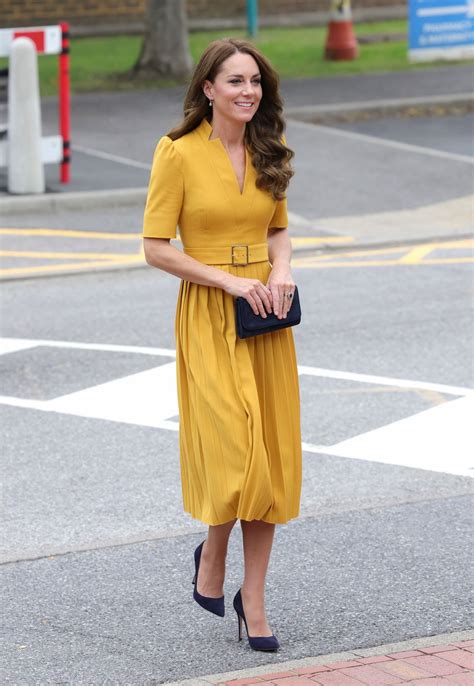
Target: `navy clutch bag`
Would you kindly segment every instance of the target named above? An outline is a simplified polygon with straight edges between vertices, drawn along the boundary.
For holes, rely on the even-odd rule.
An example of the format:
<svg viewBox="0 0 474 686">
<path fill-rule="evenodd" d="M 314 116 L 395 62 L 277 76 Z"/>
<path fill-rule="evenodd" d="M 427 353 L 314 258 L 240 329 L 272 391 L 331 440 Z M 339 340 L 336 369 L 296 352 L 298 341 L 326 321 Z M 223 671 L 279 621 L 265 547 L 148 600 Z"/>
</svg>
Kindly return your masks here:
<svg viewBox="0 0 474 686">
<path fill-rule="evenodd" d="M 286 319 L 278 319 L 274 313 L 267 314 L 266 319 L 260 316 L 255 314 L 246 299 L 242 297 L 237 297 L 235 302 L 236 316 L 236 329 L 238 337 L 242 339 L 257 335 L 268 333 L 299 324 L 301 320 L 301 311 L 298 290 L 296 286 L 295 288 L 292 303 Z"/>
</svg>

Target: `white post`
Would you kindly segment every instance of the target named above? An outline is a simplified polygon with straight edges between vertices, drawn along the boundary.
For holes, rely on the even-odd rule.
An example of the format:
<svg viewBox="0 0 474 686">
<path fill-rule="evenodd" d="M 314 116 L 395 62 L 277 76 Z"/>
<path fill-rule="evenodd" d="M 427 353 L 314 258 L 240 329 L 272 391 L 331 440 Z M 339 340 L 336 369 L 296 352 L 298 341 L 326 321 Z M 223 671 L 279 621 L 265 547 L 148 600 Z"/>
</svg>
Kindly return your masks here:
<svg viewBox="0 0 474 686">
<path fill-rule="evenodd" d="M 44 168 L 41 160 L 41 117 L 36 49 L 32 40 L 26 37 L 19 37 L 13 41 L 10 57 L 8 88 L 8 192 L 17 194 L 44 193 L 45 189 Z"/>
</svg>

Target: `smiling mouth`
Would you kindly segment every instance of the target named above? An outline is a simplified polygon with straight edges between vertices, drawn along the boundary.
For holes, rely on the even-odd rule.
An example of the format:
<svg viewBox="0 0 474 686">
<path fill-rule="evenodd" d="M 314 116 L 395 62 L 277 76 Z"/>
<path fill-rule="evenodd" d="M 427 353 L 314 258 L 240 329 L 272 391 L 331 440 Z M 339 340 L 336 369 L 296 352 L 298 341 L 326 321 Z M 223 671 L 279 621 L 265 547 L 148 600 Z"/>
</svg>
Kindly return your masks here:
<svg viewBox="0 0 474 686">
<path fill-rule="evenodd" d="M 236 106 L 242 107 L 245 108 L 249 108 L 253 107 L 254 103 L 252 102 L 235 102 Z"/>
</svg>

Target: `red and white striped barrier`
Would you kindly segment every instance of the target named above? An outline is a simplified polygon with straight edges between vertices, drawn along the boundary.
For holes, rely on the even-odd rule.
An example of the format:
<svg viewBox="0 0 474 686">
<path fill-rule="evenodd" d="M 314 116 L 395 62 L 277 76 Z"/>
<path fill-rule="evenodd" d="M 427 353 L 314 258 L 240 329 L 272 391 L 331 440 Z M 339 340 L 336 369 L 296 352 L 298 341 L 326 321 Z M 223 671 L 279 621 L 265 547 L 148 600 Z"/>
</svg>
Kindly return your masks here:
<svg viewBox="0 0 474 686">
<path fill-rule="evenodd" d="M 60 181 L 67 184 L 70 180 L 70 85 L 69 62 L 69 26 L 66 22 L 58 25 L 42 27 L 27 27 L 0 29 L 0 57 L 9 57 L 12 44 L 15 39 L 21 37 L 26 37 L 34 41 L 38 55 L 58 55 L 59 99 L 59 123 L 60 135 L 42 138 L 43 162 L 47 163 L 60 162 Z M 5 166 L 7 157 L 6 148 L 7 142 L 0 142 L 0 165 Z"/>
</svg>

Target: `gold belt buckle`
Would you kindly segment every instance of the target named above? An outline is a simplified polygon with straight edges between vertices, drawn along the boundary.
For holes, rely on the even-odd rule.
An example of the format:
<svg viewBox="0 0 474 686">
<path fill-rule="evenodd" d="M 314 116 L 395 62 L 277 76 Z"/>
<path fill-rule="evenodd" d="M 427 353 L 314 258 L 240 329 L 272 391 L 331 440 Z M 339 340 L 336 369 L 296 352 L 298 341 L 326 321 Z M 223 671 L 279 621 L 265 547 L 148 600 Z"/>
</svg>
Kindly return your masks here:
<svg viewBox="0 0 474 686">
<path fill-rule="evenodd" d="M 249 261 L 249 245 L 232 245 L 231 248 L 232 266 L 244 266 L 248 265 Z"/>
</svg>

